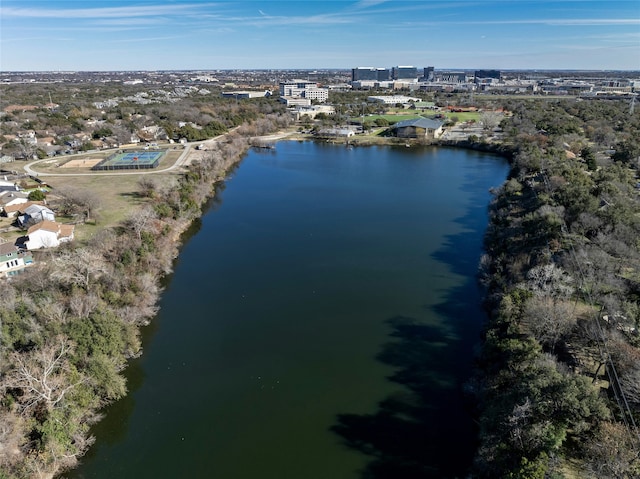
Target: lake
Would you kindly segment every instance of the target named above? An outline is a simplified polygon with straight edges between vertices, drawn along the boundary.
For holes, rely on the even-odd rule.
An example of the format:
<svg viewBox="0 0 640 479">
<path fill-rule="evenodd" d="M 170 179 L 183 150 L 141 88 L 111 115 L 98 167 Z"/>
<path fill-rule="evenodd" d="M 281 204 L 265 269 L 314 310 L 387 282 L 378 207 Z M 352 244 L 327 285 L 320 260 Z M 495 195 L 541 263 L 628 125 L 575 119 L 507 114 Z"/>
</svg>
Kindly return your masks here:
<svg viewBox="0 0 640 479">
<path fill-rule="evenodd" d="M 357 479 L 362 478 L 462 477 L 473 456 L 476 432 L 461 387 L 469 375 L 485 317 L 479 305 L 481 294 L 475 279 L 492 187 L 502 184 L 509 168 L 505 159 L 478 152 L 438 147 L 347 147 L 307 142 L 279 142 L 275 150 L 251 150 L 217 195 L 182 249 L 160 303 L 160 312 L 143 334 L 144 355 L 132 361 L 127 373 L 130 395 L 106 409 L 104 419 L 92 429 L 97 440 L 79 468 L 64 477 L 85 478 Z"/>
</svg>

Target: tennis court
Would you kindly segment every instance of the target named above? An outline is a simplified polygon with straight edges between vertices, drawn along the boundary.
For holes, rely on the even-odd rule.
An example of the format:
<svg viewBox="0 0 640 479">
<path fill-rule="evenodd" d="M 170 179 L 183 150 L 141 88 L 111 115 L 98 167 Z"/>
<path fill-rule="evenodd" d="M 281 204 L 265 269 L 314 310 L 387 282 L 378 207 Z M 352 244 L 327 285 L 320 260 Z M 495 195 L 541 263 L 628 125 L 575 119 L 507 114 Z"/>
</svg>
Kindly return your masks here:
<svg viewBox="0 0 640 479">
<path fill-rule="evenodd" d="M 160 160 L 166 152 L 164 151 L 129 151 L 127 152 L 122 152 L 111 155 L 93 167 L 92 170 L 113 170 L 136 169 L 149 169 L 156 168 L 159 164 Z"/>
</svg>

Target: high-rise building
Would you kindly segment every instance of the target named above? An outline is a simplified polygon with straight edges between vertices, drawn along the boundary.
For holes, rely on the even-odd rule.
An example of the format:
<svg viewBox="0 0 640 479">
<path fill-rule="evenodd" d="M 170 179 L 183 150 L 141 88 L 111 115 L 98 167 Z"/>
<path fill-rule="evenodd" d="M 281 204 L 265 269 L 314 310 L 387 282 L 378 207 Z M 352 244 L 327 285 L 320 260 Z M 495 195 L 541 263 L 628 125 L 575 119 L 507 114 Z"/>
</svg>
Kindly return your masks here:
<svg viewBox="0 0 640 479">
<path fill-rule="evenodd" d="M 434 67 L 432 66 L 428 66 L 430 67 L 425 67 L 423 73 L 423 77 L 425 81 L 433 81 L 435 77 L 434 76 Z"/>
<path fill-rule="evenodd" d="M 498 70 L 476 70 L 474 76 L 476 81 L 483 79 L 493 79 L 500 80 L 501 76 L 501 72 Z"/>
<path fill-rule="evenodd" d="M 384 68 L 366 67 L 358 67 L 353 69 L 352 70 L 352 81 L 388 81 L 390 78 L 390 74 L 389 70 Z"/>
<path fill-rule="evenodd" d="M 392 78 L 395 80 L 417 80 L 418 75 L 416 67 L 412 66 L 397 66 L 392 68 Z"/>
<path fill-rule="evenodd" d="M 358 67 L 353 69 L 352 70 L 352 81 L 359 81 L 366 80 L 373 81 L 377 80 L 377 69 L 372 67 Z"/>
</svg>

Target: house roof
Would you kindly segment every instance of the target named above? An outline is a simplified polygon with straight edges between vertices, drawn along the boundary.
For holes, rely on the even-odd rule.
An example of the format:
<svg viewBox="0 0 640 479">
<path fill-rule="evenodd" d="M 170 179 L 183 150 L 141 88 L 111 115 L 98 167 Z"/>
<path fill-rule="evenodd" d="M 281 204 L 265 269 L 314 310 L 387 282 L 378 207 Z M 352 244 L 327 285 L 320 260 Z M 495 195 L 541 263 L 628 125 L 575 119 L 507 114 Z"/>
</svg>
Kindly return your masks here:
<svg viewBox="0 0 640 479">
<path fill-rule="evenodd" d="M 47 207 L 40 204 L 32 204 L 25 208 L 24 208 L 23 212 L 32 217 L 35 215 L 43 213 L 49 213 L 53 216 L 53 212 L 48 208 Z"/>
<path fill-rule="evenodd" d="M 4 243 L 0 244 L 0 256 L 3 256 L 8 254 L 17 252 L 18 248 L 13 243 L 7 242 L 8 243 Z"/>
<path fill-rule="evenodd" d="M 69 238 L 73 236 L 75 225 L 61 224 L 60 225 L 59 236 L 62 238 Z"/>
<path fill-rule="evenodd" d="M 11 205 L 5 206 L 3 210 L 7 213 L 12 213 L 21 211 L 23 212 L 29 207 L 35 205 L 43 205 L 43 202 L 39 202 L 27 201 L 26 203 L 22 203 Z"/>
<path fill-rule="evenodd" d="M 60 224 L 54 221 L 44 220 L 30 227 L 27 231 L 27 235 L 32 234 L 33 232 L 41 230 L 55 233 L 57 234 L 60 230 Z"/>
<path fill-rule="evenodd" d="M 27 236 L 35 232 L 40 230 L 55 233 L 60 238 L 72 238 L 75 230 L 75 225 L 63 224 L 58 223 L 54 221 L 44 220 L 30 227 L 27 231 Z"/>
<path fill-rule="evenodd" d="M 436 130 L 442 126 L 443 122 L 436 120 L 425 118 L 415 118 L 417 119 L 412 119 L 401 121 L 395 124 L 392 128 L 398 129 L 396 128 L 415 127 Z"/>
</svg>

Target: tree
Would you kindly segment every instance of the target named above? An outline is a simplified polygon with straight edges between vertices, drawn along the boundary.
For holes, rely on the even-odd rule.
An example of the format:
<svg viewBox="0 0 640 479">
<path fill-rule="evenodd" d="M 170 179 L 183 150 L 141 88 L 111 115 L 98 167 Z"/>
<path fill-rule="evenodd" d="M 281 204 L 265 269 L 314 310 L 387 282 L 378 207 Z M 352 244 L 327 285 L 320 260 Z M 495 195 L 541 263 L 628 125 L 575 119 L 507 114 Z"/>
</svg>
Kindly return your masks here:
<svg viewBox="0 0 640 479">
<path fill-rule="evenodd" d="M 28 196 L 28 200 L 33 201 L 41 201 L 45 200 L 46 196 L 44 192 L 40 189 L 36 189 L 36 190 L 31 191 Z"/>
<path fill-rule="evenodd" d="M 581 156 L 586 163 L 589 170 L 594 172 L 597 168 L 597 165 L 595 153 L 593 151 L 590 147 L 584 147 L 581 151 Z"/>
<path fill-rule="evenodd" d="M 498 127 L 502 119 L 503 115 L 500 113 L 493 111 L 485 111 L 480 114 L 480 121 L 482 124 L 485 131 L 493 131 L 497 127 Z"/>
<path fill-rule="evenodd" d="M 640 460 L 633 437 L 622 424 L 610 422 L 603 422 L 597 432 L 585 447 L 585 453 L 588 469 L 593 478 L 604 479 L 604 478 L 623 479 L 640 476 Z"/>
<path fill-rule="evenodd" d="M 615 149 L 616 150 L 612 157 L 613 161 L 619 161 L 623 163 L 632 163 L 636 161 L 640 156 L 640 142 L 634 141 L 636 140 L 629 139 L 618 144 Z"/>
<path fill-rule="evenodd" d="M 143 175 L 138 181 L 138 185 L 140 189 L 140 195 L 148 198 L 152 198 L 155 194 L 157 187 L 156 182 L 147 175 Z"/>
<path fill-rule="evenodd" d="M 16 389 L 22 392 L 15 397 L 24 411 L 43 403 L 48 411 L 59 405 L 69 391 L 82 382 L 69 362 L 71 347 L 67 339 L 62 336 L 57 336 L 46 343 L 40 348 L 25 352 L 12 352 L 10 363 L 14 366 L 7 373 L 4 383 L 4 389 Z"/>
<path fill-rule="evenodd" d="M 560 338 L 570 332 L 576 324 L 576 319 L 573 304 L 567 301 L 544 296 L 530 298 L 525 307 L 525 321 L 534 337 L 543 344 L 553 349 Z"/>
<path fill-rule="evenodd" d="M 96 213 L 100 206 L 100 199 L 93 193 L 88 190 L 70 187 L 56 189 L 57 194 L 61 199 L 60 210 L 63 215 L 83 215 L 85 222 L 89 221 Z"/>
<path fill-rule="evenodd" d="M 87 292 L 91 284 L 98 276 L 106 271 L 104 260 L 97 254 L 96 249 L 82 248 L 61 251 L 54 259 L 55 267 L 52 276 L 64 284 L 70 287 L 74 285 L 80 286 Z"/>
</svg>

